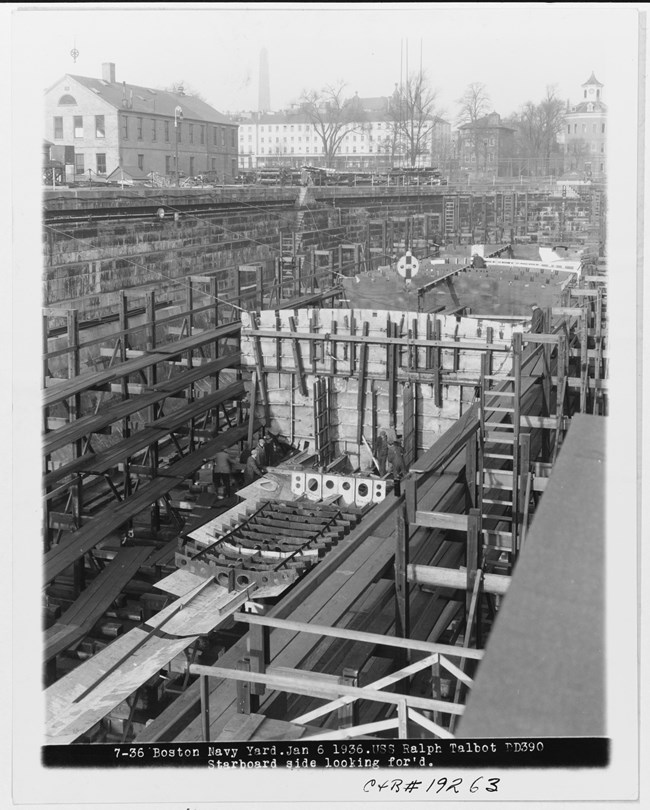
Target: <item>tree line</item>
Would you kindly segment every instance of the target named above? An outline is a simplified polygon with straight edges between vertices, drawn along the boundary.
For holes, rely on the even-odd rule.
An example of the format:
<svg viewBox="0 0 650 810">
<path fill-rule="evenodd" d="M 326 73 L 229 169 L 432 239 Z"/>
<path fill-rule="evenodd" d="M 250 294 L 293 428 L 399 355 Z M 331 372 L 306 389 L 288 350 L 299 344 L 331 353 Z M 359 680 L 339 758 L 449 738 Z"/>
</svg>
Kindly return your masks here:
<svg viewBox="0 0 650 810">
<path fill-rule="evenodd" d="M 397 160 L 406 165 L 415 166 L 419 159 L 430 155 L 433 132 L 437 122 L 447 113 L 437 104 L 438 92 L 432 86 L 425 72 L 419 71 L 408 76 L 388 99 L 383 115 L 385 123 L 384 133 L 376 143 L 376 153 L 384 155 L 393 165 Z M 378 117 L 364 110 L 360 98 L 347 96 L 344 83 L 340 81 L 320 89 L 304 91 L 299 100 L 299 108 L 311 123 L 321 143 L 325 165 L 332 166 L 346 134 L 368 132 L 369 124 Z M 564 124 L 564 106 L 553 86 L 548 86 L 544 97 L 538 102 L 528 101 L 518 110 L 502 119 L 501 123 L 515 130 L 509 159 L 530 165 L 535 162 L 548 167 L 552 159 L 560 155 L 557 137 Z M 464 138 L 470 144 L 476 167 L 481 165 L 481 150 L 484 139 L 482 120 L 493 110 L 487 86 L 479 81 L 469 85 L 457 101 L 458 109 L 455 121 L 458 126 L 464 126 Z M 443 162 L 452 158 L 451 154 L 437 156 Z"/>
</svg>

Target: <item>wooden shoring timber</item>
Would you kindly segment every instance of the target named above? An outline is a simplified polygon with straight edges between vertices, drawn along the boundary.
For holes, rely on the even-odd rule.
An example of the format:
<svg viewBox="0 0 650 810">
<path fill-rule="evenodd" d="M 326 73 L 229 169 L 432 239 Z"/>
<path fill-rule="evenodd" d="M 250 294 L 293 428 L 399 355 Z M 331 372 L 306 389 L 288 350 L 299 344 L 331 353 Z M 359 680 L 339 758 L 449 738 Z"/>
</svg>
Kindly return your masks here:
<svg viewBox="0 0 650 810">
<path fill-rule="evenodd" d="M 365 422 L 366 390 L 367 379 L 366 375 L 367 369 L 367 364 L 368 344 L 362 343 L 360 350 L 359 365 L 357 381 L 358 386 L 357 397 L 357 433 L 356 437 L 357 445 L 361 445 Z M 369 325 L 367 321 L 364 321 L 362 327 L 362 336 L 368 336 L 369 330 Z"/>
<path fill-rule="evenodd" d="M 221 449 L 241 441 L 246 435 L 248 426 L 246 424 L 229 430 L 203 445 L 197 450 L 164 470 L 164 474 L 138 489 L 137 493 L 127 498 L 121 503 L 102 512 L 101 517 L 84 526 L 46 553 L 44 581 L 48 583 L 67 568 L 73 562 L 92 548 L 109 534 L 175 487 L 178 483 L 202 466 L 205 456 L 209 457 Z"/>
<path fill-rule="evenodd" d="M 422 652 L 430 655 L 441 654 L 454 658 L 481 660 L 483 656 L 483 651 L 474 649 L 463 649 L 452 645 L 429 642 L 395 636 L 389 636 L 337 627 L 290 620 L 269 616 L 238 612 L 233 615 L 233 619 L 252 625 L 259 625 L 325 637 L 348 639 L 353 640 L 358 643 L 378 644 L 399 649 Z"/>
<path fill-rule="evenodd" d="M 464 711 L 464 706 L 443 701 L 403 694 L 333 683 L 330 679 L 317 673 L 302 671 L 300 675 L 287 675 L 247 672 L 224 667 L 193 664 L 189 668 L 191 674 L 238 681 L 245 683 L 259 683 L 277 690 L 319 698 L 337 698 L 345 696 L 388 704 L 397 705 L 403 700 L 409 707 L 422 709 L 428 711 L 444 711 L 449 714 L 462 715 Z"/>
<path fill-rule="evenodd" d="M 298 338 L 301 334 L 296 331 L 295 320 L 295 316 L 290 316 L 289 321 L 292 337 L 292 348 L 294 360 L 294 364 L 298 378 L 300 391 L 303 396 L 307 397 L 308 393 L 303 363 L 300 343 Z M 259 373 L 263 374 L 263 370 Z"/>
<path fill-rule="evenodd" d="M 49 454 L 89 434 L 99 432 L 112 423 L 121 419 L 127 414 L 136 412 L 150 407 L 183 390 L 188 386 L 210 374 L 217 373 L 222 369 L 238 365 L 241 358 L 240 352 L 233 352 L 210 362 L 208 365 L 187 371 L 159 383 L 153 382 L 149 385 L 150 391 L 135 398 L 120 401 L 98 412 L 79 418 L 76 422 L 46 433 L 43 437 L 43 453 Z"/>
<path fill-rule="evenodd" d="M 263 368 L 263 358 L 260 339 L 256 336 L 253 341 L 255 364 L 257 375 L 257 381 L 259 385 L 262 400 L 261 404 L 263 409 L 265 424 L 270 424 L 270 410 L 268 392 L 266 382 L 266 377 Z M 256 313 L 252 311 L 249 315 L 253 324 L 257 325 Z"/>
<path fill-rule="evenodd" d="M 385 335 L 363 335 L 357 334 L 355 320 L 350 317 L 350 333 L 346 335 L 339 332 L 337 336 L 337 341 L 350 344 L 352 351 L 357 344 L 393 345 L 402 349 L 409 349 L 412 343 L 409 337 L 397 337 L 400 325 L 396 324 L 395 336 Z M 506 354 L 511 351 L 511 346 L 503 343 L 497 343 L 489 344 L 485 342 L 454 339 L 454 340 L 434 339 L 430 340 L 422 339 L 418 341 L 418 346 L 443 349 L 478 351 L 492 351 Z M 311 341 L 323 341 L 323 334 L 316 332 L 301 332 L 296 329 L 294 320 L 294 326 L 290 326 L 290 331 L 283 331 L 282 337 L 286 339 L 295 339 Z M 248 329 L 245 334 L 252 337 L 267 338 L 277 338 L 276 331 L 267 329 Z M 350 373 L 354 373 L 356 366 L 356 361 L 354 361 Z"/>
<path fill-rule="evenodd" d="M 439 654 L 436 653 L 404 667 L 368 684 L 367 688 L 375 690 L 385 689 L 423 670 L 439 660 Z M 292 720 L 293 723 L 304 725 L 308 724 L 319 718 L 355 701 L 356 698 L 347 696 L 339 698 L 302 715 Z"/>
<path fill-rule="evenodd" d="M 434 388 L 434 402 L 436 407 L 442 408 L 443 404 L 442 399 L 442 383 L 441 379 L 442 367 L 442 359 L 441 348 L 438 344 L 432 348 L 433 356 Z M 434 318 L 433 325 L 433 340 L 432 342 L 436 344 L 440 342 L 441 334 L 441 322 L 438 318 Z"/>
<path fill-rule="evenodd" d="M 245 393 L 243 383 L 236 382 L 196 401 L 181 410 L 160 418 L 152 425 L 148 425 L 100 453 L 89 453 L 74 461 L 64 465 L 49 473 L 44 478 L 44 485 L 48 487 L 70 474 L 85 472 L 89 474 L 100 474 L 144 450 L 154 441 L 161 439 L 169 433 L 176 432 L 186 421 L 209 410 L 224 401 L 241 397 Z"/>
<path fill-rule="evenodd" d="M 467 576 L 465 571 L 445 567 L 416 564 L 410 564 L 408 568 L 408 577 L 410 582 L 421 585 L 446 589 L 467 590 Z M 502 596 L 506 594 L 510 583 L 511 576 L 485 573 L 482 576 L 482 588 L 484 593 L 495 594 Z"/>
<path fill-rule="evenodd" d="M 119 381 L 152 365 L 162 362 L 168 362 L 190 350 L 219 339 L 239 334 L 241 325 L 238 321 L 221 326 L 217 329 L 209 331 L 167 344 L 157 346 L 155 353 L 149 354 L 111 366 L 103 371 L 95 372 L 86 372 L 44 391 L 42 396 L 43 406 L 46 408 L 68 399 L 75 394 L 98 389 L 112 382 Z"/>
<path fill-rule="evenodd" d="M 407 573 L 409 562 L 409 525 L 406 505 L 402 499 L 398 506 L 397 513 L 396 545 L 395 552 L 395 602 L 396 612 L 395 631 L 397 636 L 407 640 L 410 636 L 410 598 Z M 406 650 L 406 659 L 408 662 L 408 650 Z"/>
<path fill-rule="evenodd" d="M 334 549 L 271 609 L 269 617 L 282 618 L 292 616 L 312 625 L 325 623 L 329 627 L 340 622 L 347 608 L 366 587 L 365 583 L 373 581 L 390 562 L 394 554 L 394 514 L 396 507 L 396 499 L 386 499 L 371 510 L 362 523 L 353 530 L 345 542 Z M 138 735 L 138 741 L 149 742 L 179 738 L 190 740 L 200 739 L 199 702 L 199 687 L 195 682 Z M 307 635 L 297 631 L 305 625 L 298 625 L 295 630 L 283 630 L 272 634 L 273 662 L 282 665 L 299 666 L 316 644 Z M 211 706 L 216 714 L 211 720 L 212 735 L 217 735 L 235 709 L 233 690 L 226 681 L 211 687 Z M 424 488 L 439 508 L 446 508 L 451 497 L 455 498 L 458 491 L 454 475 L 444 475 L 438 479 L 425 482 Z M 233 667 L 240 656 L 246 653 L 245 637 L 224 654 L 221 662 Z M 350 570 L 357 572 L 351 578 Z M 359 638 L 357 633 L 352 640 Z"/>
<path fill-rule="evenodd" d="M 152 552 L 152 547 L 140 546 L 134 547 L 122 548 L 108 566 L 103 569 L 54 625 L 45 632 L 44 661 L 48 661 L 64 650 L 78 643 L 91 629 L 115 600 L 123 588 L 145 562 Z"/>
</svg>

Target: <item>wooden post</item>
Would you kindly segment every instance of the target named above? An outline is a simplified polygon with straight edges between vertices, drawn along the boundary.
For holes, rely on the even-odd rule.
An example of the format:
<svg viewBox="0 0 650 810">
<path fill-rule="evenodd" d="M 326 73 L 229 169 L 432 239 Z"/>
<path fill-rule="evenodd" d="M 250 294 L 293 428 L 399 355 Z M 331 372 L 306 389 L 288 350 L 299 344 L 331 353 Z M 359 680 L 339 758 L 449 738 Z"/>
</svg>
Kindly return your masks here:
<svg viewBox="0 0 650 810">
<path fill-rule="evenodd" d="M 71 380 L 80 374 L 79 336 L 79 322 L 77 310 L 69 310 L 67 314 L 67 339 L 69 350 L 67 354 L 68 368 L 68 376 Z M 75 476 L 74 483 L 70 488 L 71 507 L 74 523 L 77 528 L 81 527 L 83 504 L 82 480 L 80 476 Z M 84 557 L 80 556 L 73 564 L 74 590 L 76 596 L 84 589 L 85 582 Z M 75 394 L 69 401 L 68 415 L 71 423 L 81 417 L 81 394 Z M 77 439 L 72 446 L 73 458 L 77 458 L 83 453 L 82 441 Z"/>
<path fill-rule="evenodd" d="M 358 714 L 358 700 L 344 705 L 338 709 L 338 729 L 355 727 L 359 723 Z M 359 670 L 345 667 L 338 682 L 343 685 L 357 687 L 359 686 Z"/>
<path fill-rule="evenodd" d="M 441 357 L 441 348 L 437 345 L 433 350 L 434 393 L 434 402 L 436 407 L 442 408 L 442 393 L 441 374 L 442 370 Z M 441 321 L 435 317 L 434 321 L 433 340 L 441 340 Z"/>
<path fill-rule="evenodd" d="M 305 374 L 302 359 L 301 349 L 298 337 L 292 337 L 292 345 L 294 360 L 294 364 L 299 383 L 300 391 L 303 396 L 307 397 L 308 393 Z M 290 316 L 289 321 L 290 329 L 292 333 L 296 333 L 297 331 L 295 316 Z"/>
<path fill-rule="evenodd" d="M 472 595 L 477 574 L 477 570 L 480 566 L 480 554 L 479 535 L 481 524 L 481 513 L 479 509 L 473 508 L 469 510 L 466 552 L 467 582 L 465 594 L 466 600 L 465 604 L 467 624 L 465 642 L 468 647 L 471 640 L 472 630 L 470 610 Z M 477 605 L 476 613 L 478 626 L 478 617 L 480 612 Z"/>
<path fill-rule="evenodd" d="M 259 697 L 252 693 L 252 683 L 243 681 L 237 681 L 237 712 L 241 714 L 249 714 L 258 710 L 259 706 Z M 250 658 L 247 656 L 237 661 L 237 669 L 241 671 L 251 672 Z"/>
<path fill-rule="evenodd" d="M 270 659 L 269 637 L 270 629 L 268 626 L 252 624 L 249 628 L 250 649 L 249 653 L 250 663 L 250 671 L 264 674 L 269 663 Z M 260 696 L 265 694 L 265 685 L 258 683 L 250 683 L 251 694 Z"/>
<path fill-rule="evenodd" d="M 518 528 L 516 535 L 513 532 L 513 563 L 518 557 L 521 546 L 521 539 L 524 526 L 524 514 L 527 514 L 527 492 L 528 478 L 530 467 L 530 434 L 520 434 L 519 441 L 519 451 L 520 455 L 519 474 L 519 494 L 517 515 L 513 514 L 513 521 L 516 521 Z"/>
<path fill-rule="evenodd" d="M 358 415 L 357 420 L 357 444 L 361 445 L 365 418 L 365 402 L 366 376 L 367 360 L 368 344 L 363 342 L 360 348 L 359 371 L 357 377 L 358 385 L 357 408 Z M 362 327 L 362 336 L 368 336 L 369 332 L 369 323 L 364 321 Z"/>
<path fill-rule="evenodd" d="M 477 474 L 478 470 L 477 465 L 477 435 L 475 431 L 469 438 L 466 447 L 465 479 L 466 485 L 466 504 L 468 509 L 473 508 L 477 506 Z"/>
<path fill-rule="evenodd" d="M 190 276 L 187 280 L 186 295 L 187 304 L 188 332 L 188 336 L 193 334 L 194 321 L 193 318 L 194 290 L 192 286 L 192 281 Z"/>
<path fill-rule="evenodd" d="M 146 316 L 147 326 L 146 349 L 150 352 L 154 352 L 156 345 L 155 306 L 155 290 L 147 292 L 146 301 Z M 159 461 L 158 442 L 154 441 L 148 448 L 153 477 L 157 475 Z M 151 510 L 151 530 L 156 533 L 160 527 L 160 509 L 159 502 L 157 498 Z M 147 387 L 153 387 L 157 381 L 157 367 L 154 363 L 146 369 Z M 160 407 L 154 404 L 148 407 L 148 419 L 152 422 L 157 418 L 160 412 Z"/>
<path fill-rule="evenodd" d="M 209 688 L 209 676 L 205 675 L 200 675 L 200 682 L 201 717 L 202 737 L 204 742 L 210 742 L 210 733 Z"/>
<path fill-rule="evenodd" d="M 583 307 L 581 319 L 580 332 L 581 336 L 580 339 L 581 343 L 580 350 L 580 375 L 581 379 L 580 390 L 580 412 L 584 414 L 587 410 L 588 384 L 589 370 L 588 347 L 589 305 L 587 302 Z"/>
<path fill-rule="evenodd" d="M 405 501 L 402 497 L 397 508 L 397 531 L 396 536 L 397 542 L 395 558 L 395 576 L 396 614 L 395 635 L 402 638 L 410 638 L 410 619 L 409 586 L 407 573 L 409 562 L 409 525 Z M 406 660 L 408 661 L 410 657 L 407 651 Z"/>
</svg>

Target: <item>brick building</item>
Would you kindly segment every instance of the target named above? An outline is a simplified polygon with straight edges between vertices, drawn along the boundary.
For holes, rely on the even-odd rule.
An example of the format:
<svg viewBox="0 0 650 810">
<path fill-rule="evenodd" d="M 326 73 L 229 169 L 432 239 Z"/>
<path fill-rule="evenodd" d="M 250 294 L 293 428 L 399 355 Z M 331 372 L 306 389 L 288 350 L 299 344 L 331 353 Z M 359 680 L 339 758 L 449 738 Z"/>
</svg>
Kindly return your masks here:
<svg viewBox="0 0 650 810">
<path fill-rule="evenodd" d="M 114 63 L 104 63 L 102 80 L 67 74 L 45 92 L 45 138 L 52 142 L 52 157 L 64 161 L 68 178 L 95 177 L 105 178 L 117 168 L 132 169 L 167 177 L 171 181 L 175 176 L 177 154 L 179 177 L 213 174 L 220 179 L 232 178 L 237 175 L 238 153 L 237 124 L 197 97 L 178 92 L 163 91 L 116 81 Z"/>
<path fill-rule="evenodd" d="M 243 169 L 282 165 L 299 166 L 305 164 L 324 165 L 323 145 L 314 125 L 305 113 L 296 105 L 293 109 L 272 113 L 241 113 L 234 117 L 239 125 L 239 166 Z M 364 121 L 356 126 L 349 126 L 342 138 L 333 168 L 385 169 L 400 165 L 400 147 L 395 143 L 394 126 L 388 112 L 389 99 L 385 97 L 358 98 Z M 431 119 L 423 154 L 418 157 L 418 165 L 439 166 L 448 155 L 451 138 L 451 125 L 440 117 Z"/>
<path fill-rule="evenodd" d="M 512 173 L 509 162 L 513 154 L 515 129 L 503 124 L 499 113 L 493 112 L 473 122 L 467 123 L 459 127 L 456 144 L 458 164 L 461 170 L 492 175 L 507 175 Z"/>
</svg>

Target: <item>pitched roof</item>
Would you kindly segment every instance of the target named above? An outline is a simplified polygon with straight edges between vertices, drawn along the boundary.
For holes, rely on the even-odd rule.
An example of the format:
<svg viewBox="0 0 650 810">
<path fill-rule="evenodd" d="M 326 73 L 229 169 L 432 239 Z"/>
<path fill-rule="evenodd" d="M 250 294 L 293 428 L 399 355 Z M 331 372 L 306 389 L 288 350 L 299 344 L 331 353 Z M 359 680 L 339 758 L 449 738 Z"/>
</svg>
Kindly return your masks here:
<svg viewBox="0 0 650 810">
<path fill-rule="evenodd" d="M 106 102 L 119 109 L 125 109 L 123 105 L 123 99 L 132 100 L 132 107 L 128 108 L 130 112 L 149 114 L 156 114 L 168 117 L 174 117 L 175 106 L 181 106 L 184 118 L 213 123 L 232 125 L 232 121 L 205 102 L 196 97 L 163 90 L 158 90 L 141 86 L 118 82 L 109 83 L 104 80 L 95 78 L 68 74 L 69 77 L 95 93 Z"/>
<path fill-rule="evenodd" d="M 595 85 L 601 87 L 605 86 L 597 80 L 593 71 L 592 72 L 592 73 L 588 80 L 580 86 Z"/>
<path fill-rule="evenodd" d="M 119 167 L 119 166 L 108 175 L 107 180 L 119 179 L 123 177 L 123 179 L 130 178 L 134 180 L 144 180 L 148 179 L 148 174 L 136 166 L 127 166 Z"/>
<path fill-rule="evenodd" d="M 514 127 L 507 126 L 501 123 L 500 116 L 496 113 L 491 113 L 473 122 L 469 122 L 458 127 L 459 130 L 475 129 L 501 129 L 515 132 Z"/>
</svg>

